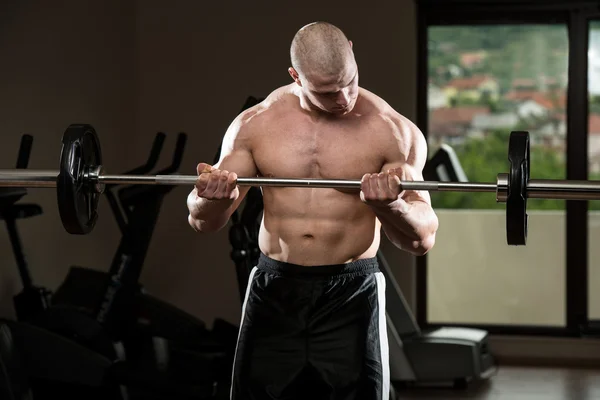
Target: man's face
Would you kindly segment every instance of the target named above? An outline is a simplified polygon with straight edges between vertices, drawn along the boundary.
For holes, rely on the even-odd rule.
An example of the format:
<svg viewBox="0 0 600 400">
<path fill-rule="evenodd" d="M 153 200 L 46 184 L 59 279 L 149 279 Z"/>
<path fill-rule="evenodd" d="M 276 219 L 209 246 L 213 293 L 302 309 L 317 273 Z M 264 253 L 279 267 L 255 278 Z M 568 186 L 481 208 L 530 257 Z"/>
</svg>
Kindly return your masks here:
<svg viewBox="0 0 600 400">
<path fill-rule="evenodd" d="M 343 115 L 349 113 L 354 108 L 358 94 L 358 69 L 355 63 L 348 66 L 338 74 L 334 75 L 326 76 L 315 73 L 309 74 L 301 80 L 303 92 L 308 100 L 316 107 L 328 113 L 336 115 Z"/>
</svg>

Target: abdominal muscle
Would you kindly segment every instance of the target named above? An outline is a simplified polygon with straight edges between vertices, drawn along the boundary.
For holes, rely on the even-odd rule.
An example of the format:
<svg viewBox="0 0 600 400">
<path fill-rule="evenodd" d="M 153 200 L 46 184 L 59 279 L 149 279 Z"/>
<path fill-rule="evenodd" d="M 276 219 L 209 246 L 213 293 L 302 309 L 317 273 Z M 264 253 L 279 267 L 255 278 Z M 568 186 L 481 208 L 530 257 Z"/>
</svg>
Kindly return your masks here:
<svg viewBox="0 0 600 400">
<path fill-rule="evenodd" d="M 263 188 L 264 213 L 259 234 L 259 245 L 262 252 L 269 257 L 280 261 L 307 266 L 342 264 L 365 258 L 375 257 L 380 242 L 379 224 L 371 211 L 360 199 L 358 192 L 346 193 L 334 189 L 316 188 Z"/>
</svg>

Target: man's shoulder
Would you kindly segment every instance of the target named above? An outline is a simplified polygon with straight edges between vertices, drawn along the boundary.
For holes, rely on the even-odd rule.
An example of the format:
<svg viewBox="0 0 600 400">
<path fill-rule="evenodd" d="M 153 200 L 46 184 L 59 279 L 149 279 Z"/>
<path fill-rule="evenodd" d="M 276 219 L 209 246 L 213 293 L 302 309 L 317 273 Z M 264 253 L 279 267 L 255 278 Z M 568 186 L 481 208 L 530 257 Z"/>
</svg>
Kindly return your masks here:
<svg viewBox="0 0 600 400">
<path fill-rule="evenodd" d="M 414 152 L 420 153 L 426 147 L 424 135 L 413 121 L 393 108 L 389 103 L 377 95 L 365 89 L 361 89 L 361 93 L 364 97 L 365 104 L 369 110 L 368 113 L 378 127 L 379 139 L 381 143 L 387 144 L 386 148 L 395 149 L 399 149 L 404 155 L 408 155 Z"/>
<path fill-rule="evenodd" d="M 277 88 L 267 95 L 263 100 L 239 113 L 231 123 L 226 133 L 229 140 L 240 142 L 241 141 L 248 142 L 267 131 L 269 126 L 278 115 L 286 115 L 279 111 L 294 100 L 290 85 Z"/>
<path fill-rule="evenodd" d="M 297 101 L 297 97 L 292 90 L 291 85 L 286 85 L 275 89 L 265 97 L 262 101 L 240 113 L 236 119 L 239 120 L 239 123 L 250 127 L 258 125 L 265 120 L 277 112 L 277 110 L 288 105 L 292 102 Z"/>
<path fill-rule="evenodd" d="M 367 89 L 361 88 L 361 95 L 363 100 L 365 111 L 368 116 L 389 126 L 394 133 L 405 135 L 413 135 L 420 132 L 415 123 L 410 119 L 396 110 L 384 99 Z"/>
</svg>

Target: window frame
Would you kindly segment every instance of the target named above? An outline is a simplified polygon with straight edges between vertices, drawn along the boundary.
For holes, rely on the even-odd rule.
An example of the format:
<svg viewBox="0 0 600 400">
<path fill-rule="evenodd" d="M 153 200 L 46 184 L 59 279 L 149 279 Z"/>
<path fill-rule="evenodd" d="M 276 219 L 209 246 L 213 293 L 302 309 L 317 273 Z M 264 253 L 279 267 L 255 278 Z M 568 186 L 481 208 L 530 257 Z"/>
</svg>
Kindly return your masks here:
<svg viewBox="0 0 600 400">
<path fill-rule="evenodd" d="M 589 30 L 591 21 L 600 19 L 600 5 L 596 1 L 560 0 L 523 1 L 509 0 L 416 0 L 417 33 L 417 123 L 427 139 L 428 131 L 428 109 L 427 105 L 428 83 L 428 27 L 433 26 L 515 24 L 563 24 L 567 27 L 569 44 L 566 119 L 566 180 L 588 180 L 588 62 Z M 565 327 L 488 324 L 477 325 L 460 323 L 452 324 L 429 323 L 427 319 L 427 256 L 417 257 L 416 280 L 416 320 L 424 330 L 444 326 L 458 326 L 484 329 L 493 334 L 565 337 L 578 337 L 589 326 L 588 315 L 588 201 L 566 201 L 566 254 L 564 266 L 566 270 Z"/>
</svg>

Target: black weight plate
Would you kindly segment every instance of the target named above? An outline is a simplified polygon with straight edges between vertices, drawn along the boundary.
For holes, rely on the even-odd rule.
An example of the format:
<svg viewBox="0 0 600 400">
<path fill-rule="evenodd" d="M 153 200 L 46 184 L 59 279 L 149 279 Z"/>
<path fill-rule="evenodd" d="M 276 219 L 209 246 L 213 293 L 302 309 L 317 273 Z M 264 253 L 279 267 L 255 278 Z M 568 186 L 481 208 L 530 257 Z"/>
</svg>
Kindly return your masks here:
<svg viewBox="0 0 600 400">
<path fill-rule="evenodd" d="M 89 170 L 94 167 L 102 164 L 100 146 L 98 137 L 93 127 L 86 124 L 71 124 L 65 132 L 62 139 L 62 148 L 60 160 L 60 169 L 57 182 L 57 197 L 60 216 L 66 231 L 72 234 L 87 234 L 93 230 L 98 216 L 97 211 L 100 195 L 85 178 Z"/>
<path fill-rule="evenodd" d="M 507 241 L 509 245 L 526 245 L 528 226 L 528 216 L 526 211 L 527 203 L 527 187 L 530 177 L 530 150 L 529 133 L 525 131 L 512 131 L 509 140 L 508 158 L 510 162 L 510 167 L 508 181 L 508 194 L 506 208 L 506 219 Z"/>
</svg>

